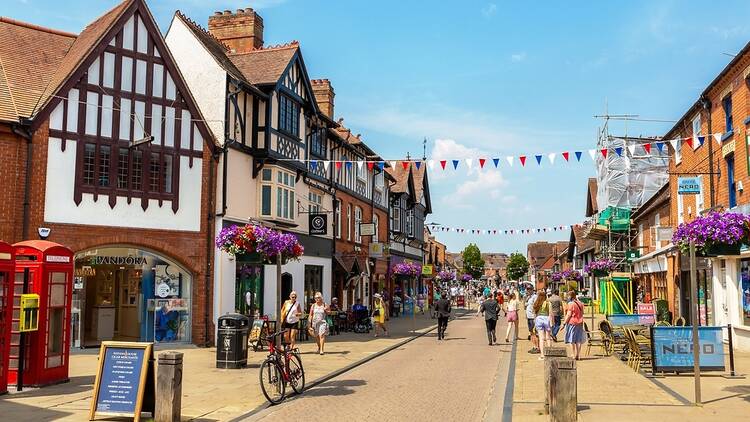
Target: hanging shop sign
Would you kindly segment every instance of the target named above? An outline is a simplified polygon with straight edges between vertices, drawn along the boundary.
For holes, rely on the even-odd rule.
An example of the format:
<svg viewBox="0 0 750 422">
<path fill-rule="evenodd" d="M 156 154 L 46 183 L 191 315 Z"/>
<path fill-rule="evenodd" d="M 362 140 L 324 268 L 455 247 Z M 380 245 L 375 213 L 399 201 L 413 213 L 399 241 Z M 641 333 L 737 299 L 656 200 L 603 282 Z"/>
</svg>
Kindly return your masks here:
<svg viewBox="0 0 750 422">
<path fill-rule="evenodd" d="M 126 342 L 102 342 L 99 355 L 99 366 L 94 387 L 89 416 L 89 420 L 93 420 L 96 415 L 119 416 L 132 417 L 136 422 L 140 420 L 141 412 L 147 412 L 154 413 L 155 396 L 154 385 L 154 363 L 152 343 Z"/>
<path fill-rule="evenodd" d="M 652 346 L 654 361 L 654 372 L 664 371 L 673 372 L 692 372 L 694 368 L 694 362 L 692 334 L 692 326 L 678 327 L 655 326 L 652 330 Z M 698 327 L 699 345 L 699 361 L 701 371 L 725 371 L 725 361 L 722 331 L 723 327 L 709 326 Z"/>
<path fill-rule="evenodd" d="M 640 257 L 640 251 L 636 249 L 631 249 L 626 251 L 626 257 L 627 261 L 631 262 L 636 259 Z"/>
<path fill-rule="evenodd" d="M 670 241 L 673 237 L 674 230 L 673 227 L 657 227 L 656 230 L 656 240 L 659 241 Z"/>
<path fill-rule="evenodd" d="M 678 195 L 700 194 L 701 190 L 701 186 L 700 181 L 698 177 L 678 177 Z"/>
<path fill-rule="evenodd" d="M 360 223 L 360 232 L 361 236 L 374 236 L 376 235 L 375 230 L 375 224 L 373 223 Z"/>
<path fill-rule="evenodd" d="M 427 264 L 422 266 L 422 275 L 429 276 L 433 275 L 434 270 L 434 266 L 430 264 Z"/>
<path fill-rule="evenodd" d="M 327 214 L 318 213 L 314 214 L 309 214 L 309 235 L 326 235 L 328 226 L 327 221 Z"/>
<path fill-rule="evenodd" d="M 369 257 L 374 258 L 379 258 L 383 257 L 384 253 L 384 244 L 379 242 L 369 243 Z"/>
</svg>

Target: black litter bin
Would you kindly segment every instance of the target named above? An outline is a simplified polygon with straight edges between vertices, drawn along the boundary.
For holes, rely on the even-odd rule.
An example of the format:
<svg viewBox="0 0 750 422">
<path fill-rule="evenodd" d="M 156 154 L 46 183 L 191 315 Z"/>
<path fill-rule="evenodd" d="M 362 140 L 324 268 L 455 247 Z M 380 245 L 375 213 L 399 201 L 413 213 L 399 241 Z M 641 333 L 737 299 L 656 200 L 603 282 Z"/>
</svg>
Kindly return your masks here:
<svg viewBox="0 0 750 422">
<path fill-rule="evenodd" d="M 242 368 L 247 365 L 248 343 L 249 320 L 246 316 L 239 314 L 227 314 L 218 318 L 217 354 L 216 359 L 216 368 L 233 369 Z"/>
</svg>

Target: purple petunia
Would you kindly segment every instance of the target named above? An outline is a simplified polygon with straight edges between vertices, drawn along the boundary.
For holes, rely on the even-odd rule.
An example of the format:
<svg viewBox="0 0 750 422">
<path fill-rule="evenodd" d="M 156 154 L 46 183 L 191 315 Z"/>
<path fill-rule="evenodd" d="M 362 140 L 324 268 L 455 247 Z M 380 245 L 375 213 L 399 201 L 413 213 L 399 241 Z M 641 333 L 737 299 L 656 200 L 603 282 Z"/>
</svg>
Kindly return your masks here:
<svg viewBox="0 0 750 422">
<path fill-rule="evenodd" d="M 408 261 L 397 263 L 392 267 L 392 271 L 394 274 L 401 275 L 413 276 L 414 277 L 420 275 L 422 271 L 422 266 L 416 262 Z"/>
<path fill-rule="evenodd" d="M 688 249 L 690 242 L 694 242 L 697 249 L 703 250 L 714 245 L 735 245 L 748 242 L 748 237 L 750 217 L 739 213 L 719 212 L 714 211 L 704 216 L 699 217 L 688 223 L 680 224 L 673 236 L 673 242 L 680 247 L 683 251 Z"/>
</svg>

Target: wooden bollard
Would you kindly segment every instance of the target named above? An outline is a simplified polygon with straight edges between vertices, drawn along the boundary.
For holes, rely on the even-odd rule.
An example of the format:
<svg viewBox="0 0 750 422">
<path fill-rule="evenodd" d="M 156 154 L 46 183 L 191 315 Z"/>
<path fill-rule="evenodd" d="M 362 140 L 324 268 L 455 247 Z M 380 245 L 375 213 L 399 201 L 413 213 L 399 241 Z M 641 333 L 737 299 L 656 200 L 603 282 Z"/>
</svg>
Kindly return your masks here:
<svg viewBox="0 0 750 422">
<path fill-rule="evenodd" d="M 545 360 L 544 363 L 544 384 L 545 414 L 549 414 L 550 392 L 551 365 L 554 360 L 561 358 L 565 358 L 567 355 L 566 349 L 563 347 L 550 346 L 545 348 L 544 353 Z"/>
<path fill-rule="evenodd" d="M 157 380 L 155 411 L 155 422 L 179 422 L 181 419 L 181 404 L 182 384 L 183 362 L 183 353 L 174 351 L 166 351 L 158 355 Z"/>
<path fill-rule="evenodd" d="M 577 371 L 575 358 L 566 358 L 553 359 L 550 366 L 549 403 L 549 413 L 551 422 L 573 422 L 577 420 Z"/>
</svg>

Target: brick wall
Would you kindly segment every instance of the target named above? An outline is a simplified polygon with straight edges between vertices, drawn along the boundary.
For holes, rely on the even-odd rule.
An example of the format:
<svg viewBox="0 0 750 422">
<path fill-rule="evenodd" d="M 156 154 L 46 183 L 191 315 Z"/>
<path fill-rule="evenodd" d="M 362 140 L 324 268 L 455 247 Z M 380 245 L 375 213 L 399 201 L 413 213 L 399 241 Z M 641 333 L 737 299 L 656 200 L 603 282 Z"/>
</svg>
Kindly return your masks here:
<svg viewBox="0 0 750 422">
<path fill-rule="evenodd" d="M 214 249 L 210 244 L 207 249 L 206 236 L 213 236 L 213 226 L 208 224 L 208 184 L 211 155 L 208 147 L 203 148 L 202 172 L 203 188 L 201 211 L 201 226 L 199 232 L 192 232 L 52 223 L 44 221 L 45 190 L 46 186 L 48 123 L 44 122 L 34 134 L 32 142 L 33 148 L 29 233 L 29 237 L 36 238 L 36 230 L 39 226 L 52 228 L 49 240 L 66 246 L 77 252 L 95 247 L 113 244 L 130 245 L 150 249 L 172 258 L 193 273 L 192 310 L 192 337 L 194 343 L 201 344 L 212 340 L 214 330 L 210 321 L 212 284 L 209 278 L 206 296 L 207 274 L 211 271 L 206 266 L 207 258 L 211 258 Z M 0 157 L 10 165 L 0 173 L 0 181 L 4 187 L 0 192 L 1 203 L 0 208 L 0 238 L 9 243 L 14 243 L 23 240 L 21 234 L 25 172 L 25 159 L 26 145 L 23 139 L 7 133 L 4 126 L 0 126 Z M 208 333 L 204 325 L 206 309 L 209 316 Z"/>
</svg>

